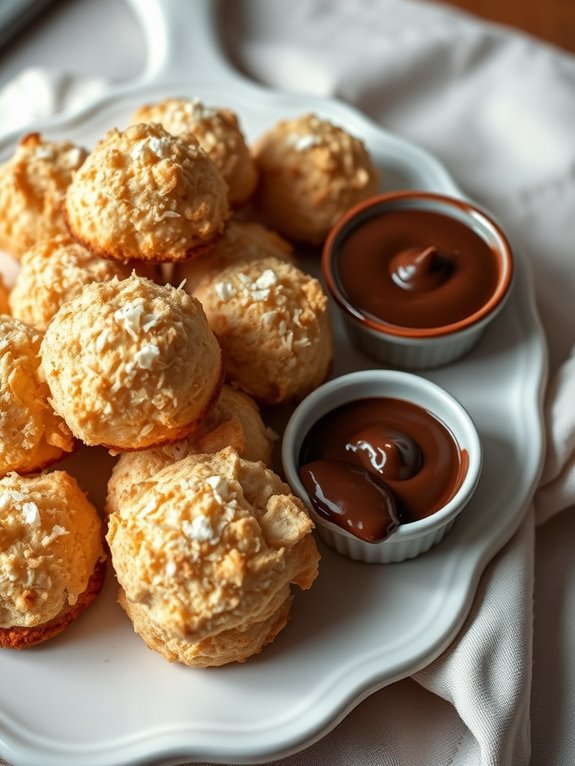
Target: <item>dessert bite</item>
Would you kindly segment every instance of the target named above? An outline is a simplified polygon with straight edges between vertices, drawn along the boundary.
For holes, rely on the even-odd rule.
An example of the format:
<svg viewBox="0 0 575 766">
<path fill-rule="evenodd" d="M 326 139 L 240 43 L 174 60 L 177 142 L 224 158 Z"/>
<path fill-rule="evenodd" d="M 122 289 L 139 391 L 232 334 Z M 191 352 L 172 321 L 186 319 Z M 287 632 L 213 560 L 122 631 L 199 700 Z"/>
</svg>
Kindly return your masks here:
<svg viewBox="0 0 575 766">
<path fill-rule="evenodd" d="M 318 281 L 289 263 L 270 257 L 249 262 L 241 261 L 227 266 L 210 280 L 204 280 L 194 292 L 203 305 L 209 323 L 222 347 L 225 369 L 229 382 L 266 404 L 279 404 L 301 399 L 321 383 L 327 377 L 333 354 L 333 344 L 327 297 Z"/>
<path fill-rule="evenodd" d="M 259 223 L 242 221 L 233 218 L 228 224 L 221 239 L 198 258 L 175 265 L 172 280 L 176 285 L 185 280 L 185 289 L 192 294 L 202 282 L 211 280 L 226 267 L 240 261 L 251 261 L 269 257 L 273 257 L 293 263 L 293 247 L 280 235 Z"/>
<path fill-rule="evenodd" d="M 39 470 L 61 458 L 64 453 L 72 451 L 74 444 L 73 437 L 64 421 L 53 412 L 49 399 L 50 395 L 49 389 L 41 377 L 39 368 L 40 362 L 39 350 L 43 335 L 31 326 L 5 314 L 0 316 L 0 477 L 12 471 L 27 473 Z"/>
<path fill-rule="evenodd" d="M 290 239 L 313 245 L 320 245 L 340 216 L 354 205 L 375 193 L 378 187 L 378 173 L 362 141 L 338 127 L 314 114 L 307 114 L 297 118 L 279 122 L 259 139 L 254 150 L 260 178 L 256 204 L 266 223 Z"/>
<path fill-rule="evenodd" d="M 39 643 L 58 635 L 94 601 L 102 586 L 105 572 L 102 525 L 97 512 L 73 478 L 62 470 L 24 478 L 13 472 L 0 480 L 0 647 L 22 649 Z"/>
<path fill-rule="evenodd" d="M 122 503 L 119 511 L 110 515 L 107 538 L 119 585 L 119 600 L 145 644 L 170 660 L 198 667 L 244 661 L 267 645 L 285 625 L 289 617 L 292 583 L 308 590 L 317 575 L 319 555 L 311 533 L 313 525 L 302 503 L 274 473 L 260 464 L 241 459 L 232 448 L 210 455 L 191 455 L 156 474 L 145 483 L 145 491 L 135 503 Z"/>
<path fill-rule="evenodd" d="M 16 283 L 10 295 L 10 304 L 13 316 L 41 330 L 45 330 L 53 317 L 64 303 L 80 294 L 84 285 L 94 282 L 103 282 L 113 278 L 124 279 L 130 276 L 132 269 L 130 265 L 103 259 L 95 255 L 67 235 L 62 235 L 39 242 L 22 255 L 21 266 Z"/>
<path fill-rule="evenodd" d="M 186 135 L 192 134 L 217 167 L 228 186 L 229 202 L 235 208 L 245 204 L 254 193 L 257 183 L 257 171 L 235 112 L 228 108 L 214 107 L 207 107 L 198 99 L 176 98 L 167 98 L 160 102 L 141 106 L 133 116 L 133 123 L 159 123 L 170 133 L 186 140 Z"/>
<path fill-rule="evenodd" d="M 72 178 L 87 156 L 86 150 L 68 141 L 55 142 L 46 139 L 38 133 L 31 133 L 22 138 L 12 158 L 0 165 L 0 206 L 2 213 L 0 220 L 0 247 L 18 260 L 22 254 L 40 240 L 66 233 L 66 225 L 62 213 L 62 204 Z"/>
<path fill-rule="evenodd" d="M 215 165 L 190 134 L 184 141 L 170 134 L 156 123 L 132 125 L 123 132 L 113 129 L 96 145 L 75 177 L 66 194 L 65 213 L 69 229 L 73 236 L 97 255 L 122 261 L 135 260 L 164 262 L 184 260 L 199 253 L 219 237 L 229 214 L 226 185 Z"/>
<path fill-rule="evenodd" d="M 122 502 L 131 502 L 144 491 L 142 483 L 164 468 L 192 454 L 217 452 L 228 446 L 233 446 L 242 458 L 256 462 L 261 461 L 268 466 L 272 461 L 272 441 L 255 402 L 245 394 L 224 384 L 215 406 L 194 432 L 187 437 L 171 444 L 134 452 L 127 452 L 121 455 L 114 466 L 107 488 L 106 513 L 117 511 Z"/>
<path fill-rule="evenodd" d="M 102 445 L 113 451 L 140 449 L 181 439 L 197 427 L 216 401 L 222 384 L 222 362 L 220 348 L 199 302 L 183 291 L 168 285 L 162 286 L 134 274 L 127 279 L 87 284 L 79 296 L 63 305 L 50 323 L 41 346 L 42 370 L 50 390 L 53 407 L 65 420 L 73 434 L 89 445 Z"/>
</svg>

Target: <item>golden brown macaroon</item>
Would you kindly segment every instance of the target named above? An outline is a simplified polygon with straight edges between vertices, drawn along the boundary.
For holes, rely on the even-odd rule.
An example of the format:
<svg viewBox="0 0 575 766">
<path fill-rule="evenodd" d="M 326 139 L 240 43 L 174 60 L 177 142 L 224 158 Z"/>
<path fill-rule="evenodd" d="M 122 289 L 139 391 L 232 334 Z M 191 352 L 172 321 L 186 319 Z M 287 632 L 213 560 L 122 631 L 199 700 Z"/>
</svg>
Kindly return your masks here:
<svg viewBox="0 0 575 766">
<path fill-rule="evenodd" d="M 329 122 L 312 113 L 297 118 L 279 122 L 259 139 L 255 148 L 255 158 L 260 174 L 260 184 L 257 196 L 257 205 L 265 221 L 288 238 L 314 245 L 321 244 L 330 230 L 343 213 L 362 200 L 376 193 L 378 186 L 378 173 L 362 141 Z"/>
<path fill-rule="evenodd" d="M 293 246 L 277 233 L 256 222 L 248 222 L 232 219 L 228 224 L 221 239 L 198 258 L 175 265 L 172 280 L 176 285 L 185 280 L 185 289 L 192 294 L 204 280 L 210 280 L 219 272 L 229 265 L 241 261 L 251 261 L 269 257 L 273 257 L 293 263 Z"/>
<path fill-rule="evenodd" d="M 4 282 L 0 273 L 0 314 L 10 314 L 9 297 L 9 291 Z"/>
<path fill-rule="evenodd" d="M 192 134 L 217 167 L 228 186 L 230 204 L 236 208 L 247 202 L 254 192 L 257 184 L 257 170 L 239 123 L 238 115 L 229 108 L 207 107 L 198 99 L 176 98 L 167 98 L 161 102 L 140 107 L 135 114 L 132 121 L 136 123 L 159 123 L 170 133 L 185 139 L 186 134 Z"/>
<path fill-rule="evenodd" d="M 324 381 L 328 373 L 333 354 L 333 344 L 327 297 L 318 281 L 289 263 L 275 258 L 265 258 L 257 261 L 235 263 L 222 270 L 211 280 L 204 280 L 194 292 L 204 307 L 208 320 L 222 347 L 225 369 L 229 381 L 263 403 L 276 404 L 299 400 Z"/>
<path fill-rule="evenodd" d="M 120 601 L 144 641 L 169 660 L 200 667 L 244 661 L 268 644 L 288 621 L 292 582 L 307 590 L 317 575 L 319 555 L 311 533 L 313 525 L 302 503 L 274 473 L 259 463 L 242 460 L 232 448 L 210 455 L 192 455 L 162 470 L 146 482 L 146 491 L 133 505 L 123 504 L 120 511 L 110 515 L 107 539 L 120 588 Z"/>
<path fill-rule="evenodd" d="M 114 451 L 140 449 L 182 438 L 193 430 L 205 416 L 217 399 L 222 381 L 221 351 L 198 301 L 183 291 L 133 275 L 129 279 L 87 284 L 79 296 L 63 305 L 50 323 L 41 346 L 42 369 L 50 390 L 53 407 L 66 421 L 74 435 L 89 445 L 102 445 Z"/>
<path fill-rule="evenodd" d="M 22 256 L 20 269 L 16 283 L 10 295 L 10 305 L 14 316 L 41 330 L 45 330 L 53 317 L 63 304 L 80 294 L 84 285 L 94 282 L 102 282 L 113 278 L 124 279 L 130 276 L 132 269 L 131 265 L 99 258 L 67 235 L 62 235 L 36 244 Z"/>
<path fill-rule="evenodd" d="M 73 237 L 98 255 L 122 261 L 135 260 L 164 262 L 184 260 L 199 253 L 219 236 L 229 215 L 227 187 L 215 165 L 192 136 L 187 136 L 185 142 L 167 132 L 159 125 L 150 123 L 130 126 L 123 133 L 115 129 L 108 132 L 89 155 L 67 190 L 65 205 L 66 220 Z"/>
<path fill-rule="evenodd" d="M 62 213 L 62 204 L 68 187 L 75 173 L 85 160 L 88 152 L 68 141 L 57 142 L 49 141 L 37 133 L 30 133 L 21 140 L 12 158 L 0 166 L 0 246 L 17 259 L 39 240 L 66 233 L 66 225 Z"/>
<path fill-rule="evenodd" d="M 61 458 L 64 453 L 72 451 L 74 440 L 64 421 L 54 413 L 49 403 L 50 392 L 39 374 L 40 359 L 39 354 L 42 334 L 35 329 L 8 315 L 0 315 L 0 476 L 12 471 L 27 473 L 39 470 Z"/>
<path fill-rule="evenodd" d="M 13 472 L 0 480 L 0 646 L 21 649 L 49 639 L 60 633 L 94 601 L 102 586 L 105 573 L 102 524 L 97 512 L 73 478 L 62 470 L 25 478 Z"/>
<path fill-rule="evenodd" d="M 191 454 L 217 452 L 228 446 L 233 446 L 242 458 L 255 462 L 260 461 L 269 466 L 272 458 L 272 438 L 261 417 L 256 403 L 245 394 L 224 384 L 215 406 L 194 432 L 184 439 L 168 445 L 135 452 L 127 452 L 121 455 L 114 466 L 107 488 L 106 513 L 118 511 L 121 504 L 127 502 L 133 503 L 144 490 L 144 482 L 164 468 Z"/>
</svg>

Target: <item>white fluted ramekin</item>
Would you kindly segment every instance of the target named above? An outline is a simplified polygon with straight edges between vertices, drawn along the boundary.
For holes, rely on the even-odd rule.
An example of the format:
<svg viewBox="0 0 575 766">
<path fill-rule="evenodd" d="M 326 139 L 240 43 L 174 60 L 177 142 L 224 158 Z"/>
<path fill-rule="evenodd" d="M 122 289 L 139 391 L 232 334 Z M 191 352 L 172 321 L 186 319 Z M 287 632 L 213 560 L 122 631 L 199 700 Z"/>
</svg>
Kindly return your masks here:
<svg viewBox="0 0 575 766">
<path fill-rule="evenodd" d="M 365 200 L 352 208 L 338 221 L 327 238 L 322 255 L 322 272 L 328 291 L 341 313 L 348 334 L 353 344 L 374 358 L 397 367 L 414 370 L 437 367 L 451 363 L 470 351 L 479 340 L 485 329 L 502 309 L 509 295 L 513 276 L 513 259 L 510 245 L 500 226 L 484 211 L 467 201 L 431 192 L 414 190 L 385 193 Z M 364 312 L 350 302 L 338 277 L 338 257 L 341 247 L 347 236 L 363 223 L 378 216 L 395 211 L 424 211 L 450 218 L 468 227 L 487 244 L 496 259 L 498 278 L 493 292 L 481 307 L 462 319 L 448 325 L 425 328 L 396 326 Z M 361 253 L 358 253 L 357 269 L 361 271 Z"/>
<path fill-rule="evenodd" d="M 416 374 L 393 370 L 363 370 L 335 378 L 321 386 L 303 400 L 292 414 L 284 433 L 282 445 L 282 462 L 286 479 L 294 493 L 302 499 L 309 511 L 323 540 L 340 553 L 354 559 L 372 563 L 397 562 L 415 557 L 427 551 L 442 540 L 473 495 L 479 480 L 482 464 L 482 451 L 480 439 L 471 417 L 458 401 L 441 387 Z M 363 541 L 316 513 L 298 474 L 299 457 L 305 436 L 321 417 L 334 409 L 352 401 L 374 397 L 389 397 L 407 401 L 429 411 L 450 430 L 460 450 L 466 453 L 467 469 L 460 487 L 447 504 L 428 517 L 406 524 L 400 524 L 390 537 L 380 542 L 372 543 Z"/>
</svg>

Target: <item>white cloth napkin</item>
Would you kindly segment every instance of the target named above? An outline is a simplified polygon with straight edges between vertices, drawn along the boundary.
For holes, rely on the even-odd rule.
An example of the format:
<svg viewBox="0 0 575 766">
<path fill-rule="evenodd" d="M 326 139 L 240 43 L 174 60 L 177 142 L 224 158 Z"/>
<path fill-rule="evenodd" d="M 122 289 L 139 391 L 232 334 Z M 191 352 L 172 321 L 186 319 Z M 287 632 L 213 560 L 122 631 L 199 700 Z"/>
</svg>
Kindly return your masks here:
<svg viewBox="0 0 575 766">
<path fill-rule="evenodd" d="M 318 0 L 290 0 L 288 13 L 283 0 L 246 0 L 226 6 L 226 47 L 248 75 L 271 85 L 346 99 L 389 128 L 434 151 L 469 195 L 493 211 L 530 262 L 536 278 L 537 299 L 550 349 L 550 380 L 546 399 L 547 457 L 540 487 L 518 532 L 488 567 L 480 583 L 470 615 L 455 642 L 441 657 L 413 677 L 385 688 L 359 705 L 333 732 L 307 750 L 278 762 L 287 766 L 315 766 L 319 764 L 367 766 L 508 766 L 528 765 L 533 748 L 532 766 L 574 763 L 575 746 L 564 733 L 569 713 L 562 711 L 563 736 L 552 748 L 548 741 L 533 742 L 531 724 L 535 717 L 539 734 L 548 726 L 553 735 L 552 713 L 545 706 L 552 696 L 541 674 L 557 672 L 557 663 L 546 665 L 547 650 L 559 651 L 575 690 L 575 669 L 568 648 L 559 644 L 574 631 L 550 635 L 560 620 L 551 610 L 566 606 L 534 584 L 537 539 L 539 568 L 548 586 L 553 574 L 554 557 L 537 525 L 575 504 L 575 58 L 531 39 L 478 21 L 437 5 L 409 0 L 363 0 L 353 3 Z M 0 91 L 0 130 L 5 131 L 93 97 L 103 82 L 34 70 Z M 532 681 L 539 693 L 537 711 L 532 710 Z M 534 638 L 543 663 L 533 665 Z"/>
</svg>

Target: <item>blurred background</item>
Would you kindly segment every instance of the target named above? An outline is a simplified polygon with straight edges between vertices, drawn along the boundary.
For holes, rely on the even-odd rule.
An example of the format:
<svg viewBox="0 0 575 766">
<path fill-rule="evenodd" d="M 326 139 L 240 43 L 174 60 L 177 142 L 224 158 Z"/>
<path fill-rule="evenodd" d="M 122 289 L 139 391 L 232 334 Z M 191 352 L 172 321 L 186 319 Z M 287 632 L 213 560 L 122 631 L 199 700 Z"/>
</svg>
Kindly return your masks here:
<svg viewBox="0 0 575 766">
<path fill-rule="evenodd" d="M 117 72 L 116 59 L 121 57 L 122 63 L 130 61 L 133 68 L 123 73 L 126 80 L 136 76 L 142 64 L 142 42 L 127 3 L 117 0 L 0 0 L 0 85 L 13 77 L 26 67 L 34 66 L 64 68 L 79 75 L 95 75 L 106 77 L 112 72 Z M 443 4 L 452 6 L 490 21 L 514 27 L 575 54 L 575 0 L 443 0 Z M 90 17 L 101 14 L 110 3 L 116 5 L 114 16 L 118 19 L 116 28 L 111 28 L 105 57 L 99 57 L 101 69 L 97 72 L 83 71 L 83 49 L 97 46 L 98 42 L 90 39 Z M 42 30 L 57 20 L 61 30 L 63 46 L 46 45 Z M 81 17 L 86 36 L 79 40 L 77 22 Z M 430 3 L 436 0 L 423 0 Z"/>
<path fill-rule="evenodd" d="M 535 36 L 561 47 L 571 52 L 575 52 L 575 0 L 449 0 L 443 4 L 456 7 L 491 21 L 515 27 Z"/>
</svg>

